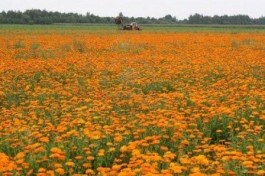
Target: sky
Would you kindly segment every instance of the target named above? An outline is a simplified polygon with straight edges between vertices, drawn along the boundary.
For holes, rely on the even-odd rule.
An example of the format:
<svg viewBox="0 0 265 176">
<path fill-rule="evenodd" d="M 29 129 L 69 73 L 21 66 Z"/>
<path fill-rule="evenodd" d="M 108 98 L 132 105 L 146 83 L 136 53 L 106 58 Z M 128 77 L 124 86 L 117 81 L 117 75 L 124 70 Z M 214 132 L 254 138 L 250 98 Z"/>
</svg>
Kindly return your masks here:
<svg viewBox="0 0 265 176">
<path fill-rule="evenodd" d="M 73 12 L 82 14 L 86 14 L 88 12 L 101 16 L 109 16 L 113 17 L 118 15 L 121 11 L 125 16 L 144 17 L 162 17 L 168 14 L 170 14 L 177 17 L 177 19 L 181 19 L 188 18 L 192 14 L 197 13 L 210 16 L 217 15 L 235 15 L 240 14 L 249 15 L 250 17 L 257 18 L 265 15 L 265 0 L 0 0 L 0 11 L 17 10 L 23 11 L 29 9 L 38 9 L 51 11 L 68 12 Z"/>
</svg>

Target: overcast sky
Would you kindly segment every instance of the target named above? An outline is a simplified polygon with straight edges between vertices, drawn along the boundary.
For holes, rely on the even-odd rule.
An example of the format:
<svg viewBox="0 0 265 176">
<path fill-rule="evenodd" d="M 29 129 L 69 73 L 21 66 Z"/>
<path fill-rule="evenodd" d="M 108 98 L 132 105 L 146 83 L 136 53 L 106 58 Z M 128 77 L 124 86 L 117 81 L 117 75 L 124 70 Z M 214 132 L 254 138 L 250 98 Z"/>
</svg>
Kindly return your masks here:
<svg viewBox="0 0 265 176">
<path fill-rule="evenodd" d="M 187 18 L 191 14 L 198 13 L 200 14 L 213 16 L 214 15 L 222 15 L 226 14 L 230 15 L 239 14 L 246 14 L 252 17 L 258 17 L 265 16 L 265 0 L 0 0 L 0 10 L 18 10 L 23 11 L 27 9 L 45 9 L 49 11 L 71 12 L 75 12 L 85 14 L 88 12 L 101 16 L 117 16 L 119 12 L 123 12 L 124 16 L 147 17 L 147 16 L 154 17 L 162 17 L 168 14 L 175 16 L 179 19 Z"/>
</svg>

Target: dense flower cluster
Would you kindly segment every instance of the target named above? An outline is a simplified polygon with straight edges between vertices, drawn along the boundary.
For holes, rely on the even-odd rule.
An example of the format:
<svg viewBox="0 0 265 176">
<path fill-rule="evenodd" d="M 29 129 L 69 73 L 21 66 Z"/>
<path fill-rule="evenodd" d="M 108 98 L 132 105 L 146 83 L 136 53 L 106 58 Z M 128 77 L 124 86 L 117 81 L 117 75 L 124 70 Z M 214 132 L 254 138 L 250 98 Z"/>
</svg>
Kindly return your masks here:
<svg viewBox="0 0 265 176">
<path fill-rule="evenodd" d="M 0 175 L 100 175 L 189 175 L 193 176 L 210 175 L 265 175 L 265 69 L 265 35 L 261 33 L 213 33 L 135 32 L 113 32 L 59 31 L 21 31 L 17 30 L 0 37 Z"/>
</svg>

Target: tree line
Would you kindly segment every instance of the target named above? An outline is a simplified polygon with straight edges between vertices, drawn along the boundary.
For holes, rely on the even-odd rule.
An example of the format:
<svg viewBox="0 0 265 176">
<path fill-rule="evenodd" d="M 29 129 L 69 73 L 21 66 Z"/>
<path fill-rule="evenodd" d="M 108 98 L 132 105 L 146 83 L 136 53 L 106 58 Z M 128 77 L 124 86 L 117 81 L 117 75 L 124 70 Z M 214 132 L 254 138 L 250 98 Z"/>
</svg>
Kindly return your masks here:
<svg viewBox="0 0 265 176">
<path fill-rule="evenodd" d="M 43 24 L 66 23 L 96 23 L 109 24 L 114 23 L 114 17 L 102 17 L 89 13 L 84 15 L 76 13 L 72 13 L 50 12 L 45 10 L 34 9 L 30 10 L 27 10 L 23 12 L 19 11 L 4 11 L 0 12 L 0 24 Z M 188 19 L 179 20 L 171 15 L 167 15 L 163 17 L 159 18 L 149 17 L 143 18 L 145 17 L 123 17 L 124 21 L 129 23 L 130 22 L 135 21 L 141 24 L 228 24 L 226 25 L 233 24 L 251 25 L 254 24 L 265 24 L 265 17 L 255 18 L 251 18 L 247 15 L 236 15 L 230 16 L 226 15 L 220 16 L 216 15 L 212 17 L 210 16 L 206 16 L 198 14 L 193 14 L 195 15 L 190 15 Z"/>
</svg>

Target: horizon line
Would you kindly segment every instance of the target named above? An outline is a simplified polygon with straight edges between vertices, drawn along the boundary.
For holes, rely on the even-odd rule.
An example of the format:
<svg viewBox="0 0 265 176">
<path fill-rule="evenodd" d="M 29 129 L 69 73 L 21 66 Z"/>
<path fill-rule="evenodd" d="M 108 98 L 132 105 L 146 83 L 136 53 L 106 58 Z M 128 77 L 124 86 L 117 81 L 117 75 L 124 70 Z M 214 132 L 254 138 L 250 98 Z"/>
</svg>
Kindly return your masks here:
<svg viewBox="0 0 265 176">
<path fill-rule="evenodd" d="M 189 16 L 197 14 L 201 15 L 205 17 L 207 16 L 212 17 L 217 16 L 221 17 L 219 16 L 247 16 L 251 18 L 251 19 L 255 19 L 264 18 L 265 16 L 265 15 L 261 15 L 260 17 L 253 17 L 247 14 L 236 14 L 230 15 L 226 14 L 218 15 L 217 14 L 213 15 L 208 15 L 196 12 L 197 13 L 190 14 L 188 17 L 184 18 L 180 18 L 178 19 L 177 16 L 173 15 L 169 13 L 164 15 L 165 16 L 159 17 L 145 16 L 129 16 L 123 15 L 124 17 L 133 18 L 153 18 L 157 19 L 162 18 L 168 15 L 170 15 L 178 20 L 187 20 L 189 17 Z M 1 10 L 0 13 L 5 12 L 12 11 L 17 12 L 21 12 L 23 13 L 29 10 L 37 10 L 51 12 L 68 13 L 72 13 L 80 15 L 87 15 L 85 14 L 90 13 L 92 15 L 93 15 L 104 18 L 105 17 L 110 17 L 114 18 L 118 16 L 119 15 L 113 16 L 102 16 L 98 14 L 95 14 L 92 12 L 87 11 L 86 13 L 75 12 L 71 11 L 57 11 L 44 9 L 32 8 L 31 9 L 21 10 Z M 123 13 L 122 11 L 121 13 Z"/>
</svg>

